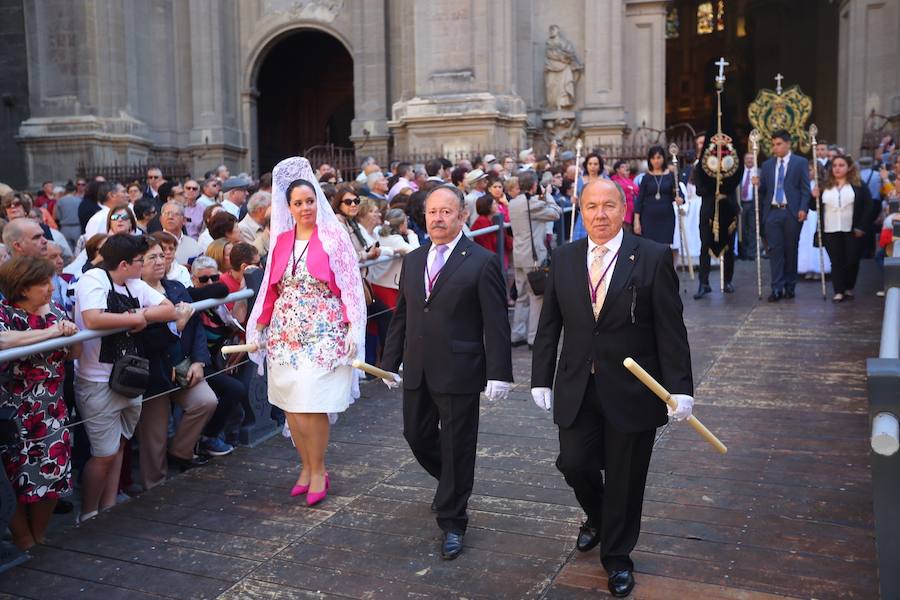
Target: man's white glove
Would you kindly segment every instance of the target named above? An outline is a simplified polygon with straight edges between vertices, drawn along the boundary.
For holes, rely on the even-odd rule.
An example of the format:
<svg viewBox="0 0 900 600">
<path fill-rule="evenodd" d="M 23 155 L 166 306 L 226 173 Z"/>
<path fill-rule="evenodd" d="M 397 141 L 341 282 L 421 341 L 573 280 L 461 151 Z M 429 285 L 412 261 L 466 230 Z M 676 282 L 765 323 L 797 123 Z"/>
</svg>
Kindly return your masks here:
<svg viewBox="0 0 900 600">
<path fill-rule="evenodd" d="M 532 388 L 531 391 L 532 396 L 535 403 L 538 407 L 546 411 L 552 410 L 552 388 L 540 387 L 538 388 Z"/>
<path fill-rule="evenodd" d="M 509 382 L 494 380 L 488 380 L 485 388 L 484 393 L 488 400 L 492 401 L 499 400 L 504 400 L 508 397 L 510 386 Z"/>
<path fill-rule="evenodd" d="M 393 378 L 391 379 L 383 378 L 382 381 L 390 390 L 397 389 L 402 381 L 401 377 L 397 374 L 392 374 Z"/>
<path fill-rule="evenodd" d="M 667 412 L 669 417 L 671 417 L 676 421 L 681 421 L 685 420 L 691 416 L 694 403 L 693 397 L 689 395 L 679 394 L 672 394 L 671 398 L 677 402 L 677 407 L 674 411 L 671 407 L 667 405 Z"/>
</svg>

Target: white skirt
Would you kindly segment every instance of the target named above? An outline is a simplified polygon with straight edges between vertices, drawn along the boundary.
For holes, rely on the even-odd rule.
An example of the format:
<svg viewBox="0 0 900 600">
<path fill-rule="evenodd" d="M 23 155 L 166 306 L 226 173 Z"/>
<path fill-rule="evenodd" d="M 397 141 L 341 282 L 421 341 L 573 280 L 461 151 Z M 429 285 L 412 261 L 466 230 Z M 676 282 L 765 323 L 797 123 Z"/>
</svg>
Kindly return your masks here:
<svg viewBox="0 0 900 600">
<path fill-rule="evenodd" d="M 352 366 L 342 365 L 333 370 L 326 370 L 310 364 L 303 364 L 298 368 L 269 361 L 267 374 L 268 380 L 268 399 L 271 404 L 289 413 L 340 413 L 347 409 L 351 400 L 351 389 L 354 370 Z"/>
</svg>

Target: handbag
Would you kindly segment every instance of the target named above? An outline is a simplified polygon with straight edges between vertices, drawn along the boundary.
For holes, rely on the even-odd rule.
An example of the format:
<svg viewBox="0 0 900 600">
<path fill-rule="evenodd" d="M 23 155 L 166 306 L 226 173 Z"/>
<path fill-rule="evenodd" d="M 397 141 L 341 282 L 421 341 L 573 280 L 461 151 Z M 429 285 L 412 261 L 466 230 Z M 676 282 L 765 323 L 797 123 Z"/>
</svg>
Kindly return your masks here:
<svg viewBox="0 0 900 600">
<path fill-rule="evenodd" d="M 113 364 L 109 380 L 110 390 L 129 398 L 133 398 L 143 395 L 149 385 L 150 372 L 148 359 L 142 356 L 136 339 L 127 332 L 102 337 L 98 361 Z M 124 284 L 127 299 L 116 291 L 108 271 L 104 270 L 110 282 L 111 288 L 107 298 L 107 313 L 122 314 L 141 307 Z"/>
<path fill-rule="evenodd" d="M 530 234 L 530 245 L 534 264 L 536 265 L 526 274 L 527 280 L 532 291 L 537 296 L 542 296 L 545 290 L 550 268 L 550 256 L 549 249 L 546 257 L 539 265 L 537 254 L 534 245 L 534 238 L 533 225 L 530 210 L 530 199 L 526 194 L 526 212 L 528 219 Z"/>
<path fill-rule="evenodd" d="M 20 434 L 22 427 L 17 408 L 10 406 L 2 406 L 0 409 L 0 449 L 7 447 L 18 447 L 21 443 Z"/>
<path fill-rule="evenodd" d="M 190 357 L 186 357 L 173 366 L 173 379 L 180 387 L 185 388 L 189 387 L 188 373 L 192 364 Z"/>
</svg>

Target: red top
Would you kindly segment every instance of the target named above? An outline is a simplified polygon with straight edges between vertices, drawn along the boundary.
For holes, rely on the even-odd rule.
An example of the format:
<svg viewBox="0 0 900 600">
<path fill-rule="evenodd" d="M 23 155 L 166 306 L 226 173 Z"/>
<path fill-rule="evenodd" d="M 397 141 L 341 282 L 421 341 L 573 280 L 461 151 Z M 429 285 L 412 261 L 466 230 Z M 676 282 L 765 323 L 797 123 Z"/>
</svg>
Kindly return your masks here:
<svg viewBox="0 0 900 600">
<path fill-rule="evenodd" d="M 226 272 L 220 276 L 220 282 L 225 284 L 229 290 L 229 294 L 241 290 L 240 283 L 233 278 L 230 272 Z M 226 307 L 229 311 L 233 309 L 235 303 L 226 303 Z"/>
<path fill-rule="evenodd" d="M 497 253 L 497 232 L 487 233 L 473 238 L 475 242 L 489 250 L 493 253 Z M 479 215 L 473 223 L 470 229 L 476 231 L 493 225 L 491 218 L 487 216 Z M 507 230 L 504 240 L 504 267 L 507 267 L 508 255 L 512 252 L 513 246 L 513 239 Z M 504 220 L 508 221 L 508 218 Z"/>
</svg>

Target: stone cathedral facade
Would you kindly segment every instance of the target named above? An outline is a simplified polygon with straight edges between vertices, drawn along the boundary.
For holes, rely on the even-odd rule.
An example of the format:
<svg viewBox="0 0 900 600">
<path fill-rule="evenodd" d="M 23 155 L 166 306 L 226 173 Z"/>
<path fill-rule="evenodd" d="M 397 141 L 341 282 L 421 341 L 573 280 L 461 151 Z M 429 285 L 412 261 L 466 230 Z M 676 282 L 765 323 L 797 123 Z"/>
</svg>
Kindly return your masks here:
<svg viewBox="0 0 900 600">
<path fill-rule="evenodd" d="M 673 3 L 665 0 L 79 0 L 26 0 L 4 3 L 7 58 L 0 70 L 4 135 L 0 147 L 0 180 L 20 179 L 19 185 L 71 179 L 78 164 L 126 164 L 149 160 L 180 161 L 196 174 L 224 162 L 233 170 L 257 174 L 271 166 L 265 151 L 298 153 L 317 142 L 356 146 L 363 153 L 381 156 L 442 149 L 513 149 L 581 135 L 587 145 L 620 143 L 637 129 L 665 131 L 667 12 Z M 835 70 L 838 94 L 834 138 L 848 145 L 860 136 L 867 104 L 876 101 L 883 112 L 898 93 L 897 32 L 900 27 L 900 8 L 895 2 L 840 0 L 841 59 Z M 866 40 L 853 35 L 869 30 Z"/>
</svg>

